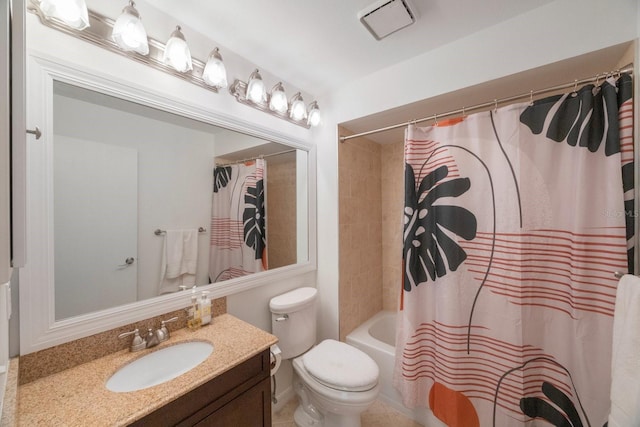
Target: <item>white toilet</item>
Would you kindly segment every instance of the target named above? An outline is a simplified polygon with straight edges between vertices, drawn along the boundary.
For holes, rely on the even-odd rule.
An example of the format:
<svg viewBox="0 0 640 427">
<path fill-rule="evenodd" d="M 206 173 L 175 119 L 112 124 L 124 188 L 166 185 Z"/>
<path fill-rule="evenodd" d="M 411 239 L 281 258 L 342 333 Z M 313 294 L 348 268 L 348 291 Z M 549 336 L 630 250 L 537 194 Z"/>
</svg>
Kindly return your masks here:
<svg viewBox="0 0 640 427">
<path fill-rule="evenodd" d="M 294 387 L 300 401 L 294 415 L 295 424 L 299 427 L 360 427 L 360 415 L 376 400 L 379 390 L 378 380 L 379 370 L 374 360 L 360 350 L 345 343 L 333 340 L 325 340 L 314 347 L 316 340 L 316 311 L 317 289 L 309 287 L 303 287 L 272 298 L 270 302 L 270 309 L 272 313 L 272 331 L 279 339 L 278 345 L 282 352 L 282 360 L 294 358 L 292 362 L 295 373 L 294 380 Z"/>
</svg>

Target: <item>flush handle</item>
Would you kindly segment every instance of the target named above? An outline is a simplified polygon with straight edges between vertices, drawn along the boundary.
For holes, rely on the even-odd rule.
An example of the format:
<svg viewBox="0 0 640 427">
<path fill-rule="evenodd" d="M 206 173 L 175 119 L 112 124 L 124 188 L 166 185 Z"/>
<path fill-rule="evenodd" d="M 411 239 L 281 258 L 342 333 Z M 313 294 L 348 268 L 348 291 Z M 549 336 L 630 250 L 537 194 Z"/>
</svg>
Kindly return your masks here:
<svg viewBox="0 0 640 427">
<path fill-rule="evenodd" d="M 275 321 L 278 322 L 287 321 L 289 318 L 288 314 L 285 314 L 281 316 L 276 318 Z"/>
</svg>

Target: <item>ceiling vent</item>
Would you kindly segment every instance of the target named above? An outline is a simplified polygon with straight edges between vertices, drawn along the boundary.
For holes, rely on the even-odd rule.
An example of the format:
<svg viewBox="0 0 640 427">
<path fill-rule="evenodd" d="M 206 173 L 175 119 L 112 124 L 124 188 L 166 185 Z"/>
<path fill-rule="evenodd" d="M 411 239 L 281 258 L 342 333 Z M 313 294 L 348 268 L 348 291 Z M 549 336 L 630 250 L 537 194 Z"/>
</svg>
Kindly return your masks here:
<svg viewBox="0 0 640 427">
<path fill-rule="evenodd" d="M 360 21 L 375 38 L 379 40 L 397 31 L 414 23 L 416 19 L 414 12 L 410 8 L 406 0 L 381 0 L 369 6 L 358 13 L 358 17 Z"/>
</svg>

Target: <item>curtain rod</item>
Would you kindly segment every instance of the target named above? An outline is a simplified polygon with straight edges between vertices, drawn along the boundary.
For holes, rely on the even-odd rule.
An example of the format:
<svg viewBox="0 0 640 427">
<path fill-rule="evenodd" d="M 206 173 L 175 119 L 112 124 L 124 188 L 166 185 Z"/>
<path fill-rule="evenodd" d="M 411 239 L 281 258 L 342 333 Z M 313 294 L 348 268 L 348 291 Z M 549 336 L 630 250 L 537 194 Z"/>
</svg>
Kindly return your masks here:
<svg viewBox="0 0 640 427">
<path fill-rule="evenodd" d="M 258 159 L 262 159 L 266 157 L 269 157 L 276 156 L 298 151 L 295 149 L 289 149 L 291 150 L 287 150 L 271 154 L 261 155 L 249 158 L 244 159 L 221 164 L 216 164 L 216 167 L 220 167 L 233 165 L 255 160 Z"/>
<path fill-rule="evenodd" d="M 339 139 L 341 143 L 351 139 L 395 129 L 407 126 L 411 124 L 415 124 L 430 120 L 465 114 L 476 110 L 485 109 L 492 106 L 497 108 L 498 104 L 512 102 L 526 98 L 533 99 L 533 96 L 544 94 L 572 87 L 577 88 L 577 86 L 589 83 L 598 82 L 600 79 L 605 80 L 606 78 L 614 75 L 632 73 L 633 69 L 633 65 L 629 65 L 624 68 L 596 75 L 592 77 L 571 82 L 543 89 L 528 92 L 506 98 L 496 99 L 469 107 L 464 107 L 459 109 L 437 114 L 416 120 L 412 120 L 405 122 L 376 129 L 346 136 L 341 136 Z"/>
</svg>

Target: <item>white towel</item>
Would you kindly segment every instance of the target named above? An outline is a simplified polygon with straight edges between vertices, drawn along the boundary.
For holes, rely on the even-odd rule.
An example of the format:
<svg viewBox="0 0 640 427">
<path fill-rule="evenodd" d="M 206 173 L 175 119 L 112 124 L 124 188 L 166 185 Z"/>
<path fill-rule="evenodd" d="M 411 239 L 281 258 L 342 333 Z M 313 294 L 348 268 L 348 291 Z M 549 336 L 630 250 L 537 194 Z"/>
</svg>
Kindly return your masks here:
<svg viewBox="0 0 640 427">
<path fill-rule="evenodd" d="M 612 363 L 611 408 L 608 423 L 609 427 L 625 427 L 640 426 L 640 278 L 630 275 L 624 275 L 619 282 L 616 297 L 613 333 Z"/>
<path fill-rule="evenodd" d="M 198 229 L 191 229 L 189 230 L 166 230 L 163 247 L 159 290 L 160 294 L 168 292 L 173 292 L 178 291 L 180 286 L 184 286 L 191 287 L 195 285 L 197 265 L 198 241 Z"/>
<path fill-rule="evenodd" d="M 183 230 L 183 251 L 181 267 L 181 272 L 183 283 L 181 284 L 192 288 L 195 283 L 197 267 L 198 249 L 198 229 L 191 229 L 189 230 Z"/>
</svg>

